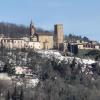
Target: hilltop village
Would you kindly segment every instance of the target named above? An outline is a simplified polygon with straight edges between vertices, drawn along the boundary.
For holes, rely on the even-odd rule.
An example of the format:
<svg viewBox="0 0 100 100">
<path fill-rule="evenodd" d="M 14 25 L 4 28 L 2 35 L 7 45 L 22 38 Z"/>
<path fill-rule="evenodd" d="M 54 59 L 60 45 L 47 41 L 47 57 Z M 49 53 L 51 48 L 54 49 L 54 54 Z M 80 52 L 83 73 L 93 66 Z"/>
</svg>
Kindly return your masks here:
<svg viewBox="0 0 100 100">
<path fill-rule="evenodd" d="M 56 25 L 55 26 L 55 36 L 54 36 L 53 37 L 53 33 L 48 32 L 42 33 L 44 32 L 40 33 L 38 33 L 37 34 L 36 29 L 32 22 L 30 24 L 30 30 L 29 37 L 16 38 L 12 38 L 3 36 L 3 38 L 1 35 L 0 44 L 2 48 L 11 49 L 35 49 L 33 50 L 38 49 L 53 49 L 54 45 L 54 37 L 55 37 L 55 47 L 56 46 L 59 44 L 63 43 L 63 39 L 64 35 L 63 30 L 63 26 L 62 24 Z"/>
<path fill-rule="evenodd" d="M 30 30 L 29 36 L 26 37 L 16 38 L 7 37 L 2 34 L 0 36 L 0 47 L 3 48 L 14 50 L 19 49 L 26 49 L 41 50 L 57 49 L 59 50 L 66 51 L 68 49 L 68 45 L 69 43 L 73 50 L 74 46 L 76 46 L 78 47 L 78 49 L 86 50 L 90 49 L 88 50 L 99 50 L 100 48 L 100 44 L 96 41 L 89 41 L 89 42 L 81 40 L 69 40 L 71 41 L 64 40 L 64 33 L 63 24 L 58 24 L 54 25 L 54 33 L 52 32 L 36 32 L 36 29 L 33 23 L 32 24 L 32 20 L 30 24 L 30 28 L 29 32 Z"/>
<path fill-rule="evenodd" d="M 0 96 L 0 100 L 33 100 L 32 98 L 38 97 L 36 98 L 39 98 L 34 100 L 47 100 L 48 99 L 43 99 L 47 96 L 44 96 L 40 99 L 41 97 L 39 94 L 43 93 L 40 91 L 45 91 L 45 86 L 48 91 L 49 86 L 53 88 L 52 83 L 56 88 L 56 84 L 58 86 L 56 89 L 60 88 L 59 86 L 60 82 L 64 82 L 64 88 L 61 86 L 62 89 L 66 89 L 66 83 L 71 84 L 77 82 L 81 82 L 79 83 L 80 85 L 82 81 L 82 86 L 87 85 L 87 80 L 94 82 L 96 81 L 96 75 L 99 74 L 99 68 L 94 66 L 100 65 L 99 61 L 94 60 L 94 59 L 78 57 L 77 55 L 77 51 L 80 50 L 84 50 L 82 51 L 89 50 L 100 50 L 100 45 L 99 43 L 95 41 L 91 41 L 75 40 L 73 39 L 69 41 L 65 40 L 64 33 L 63 24 L 58 24 L 54 25 L 54 33 L 52 32 L 37 32 L 35 27 L 31 20 L 29 31 L 30 31 L 29 36 L 26 37 L 16 38 L 7 37 L 2 34 L 1 33 L 0 40 L 0 82 L 1 80 L 0 85 L 2 86 Z M 51 100 L 55 100 L 55 96 L 54 98 L 52 94 L 53 99 Z M 71 55 L 67 55 L 70 51 Z M 48 95 L 49 92 L 47 92 L 47 95 Z M 60 98 L 60 95 L 57 97 Z M 53 90 L 53 89 L 51 91 L 55 92 Z M 56 100 L 60 100 L 62 99 L 58 99 Z M 71 54 L 73 53 L 74 55 Z M 61 90 L 56 90 L 59 91 Z"/>
</svg>

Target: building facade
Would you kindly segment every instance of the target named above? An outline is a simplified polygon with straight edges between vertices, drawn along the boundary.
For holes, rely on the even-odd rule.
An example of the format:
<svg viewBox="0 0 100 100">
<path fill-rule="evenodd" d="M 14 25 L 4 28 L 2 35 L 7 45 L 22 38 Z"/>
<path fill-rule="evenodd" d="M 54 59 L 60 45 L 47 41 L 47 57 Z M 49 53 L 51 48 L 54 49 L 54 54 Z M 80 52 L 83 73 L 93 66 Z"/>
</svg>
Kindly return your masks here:
<svg viewBox="0 0 100 100">
<path fill-rule="evenodd" d="M 37 34 L 39 35 L 39 41 L 41 44 L 41 48 L 44 49 L 52 49 L 53 47 L 53 35 L 49 33 L 41 33 Z"/>
</svg>

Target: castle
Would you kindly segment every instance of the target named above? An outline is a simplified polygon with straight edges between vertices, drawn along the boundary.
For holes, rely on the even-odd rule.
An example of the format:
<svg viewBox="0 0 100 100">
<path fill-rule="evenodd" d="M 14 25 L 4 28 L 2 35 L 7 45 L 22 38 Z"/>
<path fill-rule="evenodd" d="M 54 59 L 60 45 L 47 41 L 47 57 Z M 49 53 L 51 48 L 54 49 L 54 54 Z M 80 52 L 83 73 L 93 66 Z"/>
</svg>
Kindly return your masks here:
<svg viewBox="0 0 100 100">
<path fill-rule="evenodd" d="M 59 49 L 60 47 L 63 43 L 64 39 L 63 26 L 62 24 L 58 24 L 54 25 L 54 33 L 46 32 L 41 32 L 41 33 L 39 32 L 37 33 L 36 29 L 33 23 L 32 22 L 31 20 L 30 26 L 30 30 L 29 37 L 17 38 L 7 38 L 3 37 L 3 39 L 1 36 L 0 42 L 0 46 L 4 48 L 11 49 L 23 49 L 21 48 L 30 49 L 52 49 L 54 48 Z"/>
</svg>

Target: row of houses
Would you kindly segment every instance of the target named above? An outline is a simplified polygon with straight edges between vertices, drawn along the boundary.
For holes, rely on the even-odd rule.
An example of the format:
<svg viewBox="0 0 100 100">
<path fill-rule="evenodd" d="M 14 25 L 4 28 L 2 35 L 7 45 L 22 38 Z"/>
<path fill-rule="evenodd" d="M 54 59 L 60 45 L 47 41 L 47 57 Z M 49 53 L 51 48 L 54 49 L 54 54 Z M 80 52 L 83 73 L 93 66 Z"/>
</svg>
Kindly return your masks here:
<svg viewBox="0 0 100 100">
<path fill-rule="evenodd" d="M 51 38 L 50 37 L 49 35 L 49 39 L 51 39 L 51 40 L 48 40 L 51 41 L 50 44 L 51 43 L 49 46 L 48 44 L 49 43 L 47 40 L 43 39 L 45 40 L 41 39 L 41 41 L 29 41 L 31 40 L 27 37 L 24 37 L 19 39 L 15 38 L 4 38 L 0 39 L 0 47 L 4 47 L 8 49 L 17 49 L 15 48 L 20 49 L 24 49 L 22 48 L 31 49 L 52 49 L 53 47 L 53 43 L 52 43 L 51 42 L 53 42 L 53 37 L 51 35 Z M 82 49 L 86 50 L 90 49 L 90 50 L 94 49 L 99 50 L 100 48 L 100 44 L 95 41 L 86 42 L 82 41 L 78 41 L 80 40 L 73 42 L 66 42 L 66 44 L 70 43 L 70 45 L 77 45 L 78 47 L 78 49 Z"/>
<path fill-rule="evenodd" d="M 90 41 L 88 42 L 80 41 L 75 42 L 77 43 L 79 49 L 90 49 L 90 50 L 94 49 L 99 50 L 100 48 L 100 44 L 96 41 Z"/>
<path fill-rule="evenodd" d="M 0 42 L 0 46 L 8 49 L 21 49 L 25 48 L 36 49 L 42 49 L 40 42 L 36 42 L 28 41 L 24 39 L 20 38 L 21 39 L 13 38 L 2 38 Z"/>
<path fill-rule="evenodd" d="M 79 40 L 75 41 L 71 41 L 66 43 L 68 44 L 69 43 L 71 45 L 77 45 L 78 49 L 85 50 L 100 50 L 100 44 L 96 41 L 91 41 L 87 42 Z"/>
<path fill-rule="evenodd" d="M 0 47 L 3 47 L 9 49 L 24 49 L 22 48 L 29 49 L 51 49 L 55 48 L 61 50 L 66 49 L 68 45 L 69 42 L 71 46 L 72 45 L 77 45 L 78 47 L 78 49 L 91 49 L 89 50 L 95 49 L 99 50 L 100 49 L 100 45 L 99 43 L 95 41 L 91 41 L 87 42 L 81 40 L 73 41 L 64 41 L 64 37 L 63 26 L 62 24 L 58 24 L 54 25 L 54 33 L 50 32 L 47 32 L 37 33 L 36 29 L 32 22 L 30 24 L 30 33 L 28 33 L 29 35 L 28 37 L 18 38 L 9 38 L 11 37 L 6 38 L 3 34 L 0 34 Z"/>
</svg>

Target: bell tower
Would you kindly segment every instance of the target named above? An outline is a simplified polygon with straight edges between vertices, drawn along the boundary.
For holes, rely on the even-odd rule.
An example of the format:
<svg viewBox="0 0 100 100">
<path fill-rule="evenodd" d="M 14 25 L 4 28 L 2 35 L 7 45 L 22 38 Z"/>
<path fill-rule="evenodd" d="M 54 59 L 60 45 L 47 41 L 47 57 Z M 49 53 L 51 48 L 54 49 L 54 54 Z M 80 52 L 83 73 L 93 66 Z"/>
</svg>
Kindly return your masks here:
<svg viewBox="0 0 100 100">
<path fill-rule="evenodd" d="M 33 36 L 34 35 L 36 30 L 32 21 L 31 19 L 30 28 L 30 36 Z"/>
<path fill-rule="evenodd" d="M 32 21 L 31 20 L 30 27 L 30 41 L 35 42 L 39 41 L 38 34 L 36 33 L 36 29 Z"/>
</svg>

